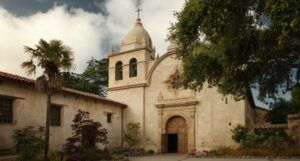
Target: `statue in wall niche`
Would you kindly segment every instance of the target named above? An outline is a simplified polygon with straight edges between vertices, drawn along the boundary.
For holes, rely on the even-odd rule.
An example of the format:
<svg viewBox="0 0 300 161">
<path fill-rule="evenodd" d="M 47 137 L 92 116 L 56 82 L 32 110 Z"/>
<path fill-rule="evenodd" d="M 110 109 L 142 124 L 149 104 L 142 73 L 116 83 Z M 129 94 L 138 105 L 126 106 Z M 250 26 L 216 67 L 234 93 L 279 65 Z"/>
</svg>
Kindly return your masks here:
<svg viewBox="0 0 300 161">
<path fill-rule="evenodd" d="M 182 87 L 181 79 L 180 76 L 180 72 L 177 70 L 179 69 L 177 69 L 174 74 L 170 75 L 169 79 L 164 82 L 167 83 L 169 88 L 177 90 Z"/>
<path fill-rule="evenodd" d="M 158 97 L 158 101 L 162 101 L 163 100 L 163 96 L 160 90 Z"/>
</svg>

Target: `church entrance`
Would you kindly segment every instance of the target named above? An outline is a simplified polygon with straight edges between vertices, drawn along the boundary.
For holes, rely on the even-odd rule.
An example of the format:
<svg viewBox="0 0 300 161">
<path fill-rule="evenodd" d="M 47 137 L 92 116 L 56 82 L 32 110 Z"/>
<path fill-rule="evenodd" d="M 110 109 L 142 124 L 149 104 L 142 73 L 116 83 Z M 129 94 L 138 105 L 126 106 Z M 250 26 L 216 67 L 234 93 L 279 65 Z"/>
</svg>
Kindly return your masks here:
<svg viewBox="0 0 300 161">
<path fill-rule="evenodd" d="M 188 151 L 188 132 L 187 123 L 185 119 L 179 116 L 174 116 L 176 117 L 172 117 L 167 123 L 166 128 L 167 135 L 165 135 L 166 139 L 166 152 L 171 153 L 187 153 Z"/>
</svg>

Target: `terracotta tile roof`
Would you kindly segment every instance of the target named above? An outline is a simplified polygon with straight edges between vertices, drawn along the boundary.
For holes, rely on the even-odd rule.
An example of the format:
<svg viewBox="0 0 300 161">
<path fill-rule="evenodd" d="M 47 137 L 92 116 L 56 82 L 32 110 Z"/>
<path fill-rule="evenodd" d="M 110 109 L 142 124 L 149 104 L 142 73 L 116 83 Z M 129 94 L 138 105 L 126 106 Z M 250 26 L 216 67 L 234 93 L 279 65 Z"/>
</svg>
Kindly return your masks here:
<svg viewBox="0 0 300 161">
<path fill-rule="evenodd" d="M 127 105 L 113 100 L 109 99 L 105 97 L 90 93 L 77 90 L 69 88 L 63 87 L 62 86 L 62 91 L 64 92 L 78 95 L 92 98 L 100 100 L 106 102 L 116 104 L 124 108 L 125 107 L 127 107 Z M 9 79 L 7 80 L 12 80 L 24 83 L 32 84 L 33 85 L 35 84 L 35 80 L 20 76 L 8 73 L 7 73 L 0 71 L 0 78 Z"/>
</svg>

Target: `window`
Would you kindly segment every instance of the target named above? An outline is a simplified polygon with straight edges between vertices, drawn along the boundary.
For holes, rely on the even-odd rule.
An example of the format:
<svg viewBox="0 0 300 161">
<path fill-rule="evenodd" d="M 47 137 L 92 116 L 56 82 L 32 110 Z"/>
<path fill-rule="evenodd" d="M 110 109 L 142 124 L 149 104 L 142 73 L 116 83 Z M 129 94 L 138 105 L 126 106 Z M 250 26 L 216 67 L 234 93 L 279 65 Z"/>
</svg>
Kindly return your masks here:
<svg viewBox="0 0 300 161">
<path fill-rule="evenodd" d="M 61 106 L 55 105 L 51 105 L 50 113 L 51 115 L 50 125 L 53 126 L 61 126 Z"/>
<path fill-rule="evenodd" d="M 119 60 L 116 64 L 115 69 L 115 80 L 122 80 L 123 78 L 123 63 L 120 61 Z"/>
<path fill-rule="evenodd" d="M 112 113 L 107 113 L 107 123 L 112 123 Z"/>
<path fill-rule="evenodd" d="M 136 77 L 137 75 L 137 60 L 138 59 L 132 58 L 129 63 L 129 69 L 130 67 L 129 72 L 129 76 L 132 77 Z"/>
<path fill-rule="evenodd" d="M 13 99 L 11 98 L 0 97 L 0 123 L 12 123 L 13 121 Z"/>
</svg>

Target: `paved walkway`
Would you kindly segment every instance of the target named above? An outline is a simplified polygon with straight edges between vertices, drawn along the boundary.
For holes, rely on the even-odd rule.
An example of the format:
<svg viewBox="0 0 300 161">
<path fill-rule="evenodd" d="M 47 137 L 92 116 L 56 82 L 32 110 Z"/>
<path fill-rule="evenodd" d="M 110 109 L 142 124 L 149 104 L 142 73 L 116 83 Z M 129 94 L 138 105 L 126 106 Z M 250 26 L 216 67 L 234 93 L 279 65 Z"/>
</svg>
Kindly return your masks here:
<svg viewBox="0 0 300 161">
<path fill-rule="evenodd" d="M 244 159 L 238 158 L 240 159 L 230 158 L 189 158 L 184 155 L 168 154 L 165 154 L 161 155 L 150 156 L 138 157 L 132 157 L 131 156 L 130 161 L 300 161 L 300 159 L 267 159 L 263 158 L 259 159 Z"/>
</svg>

